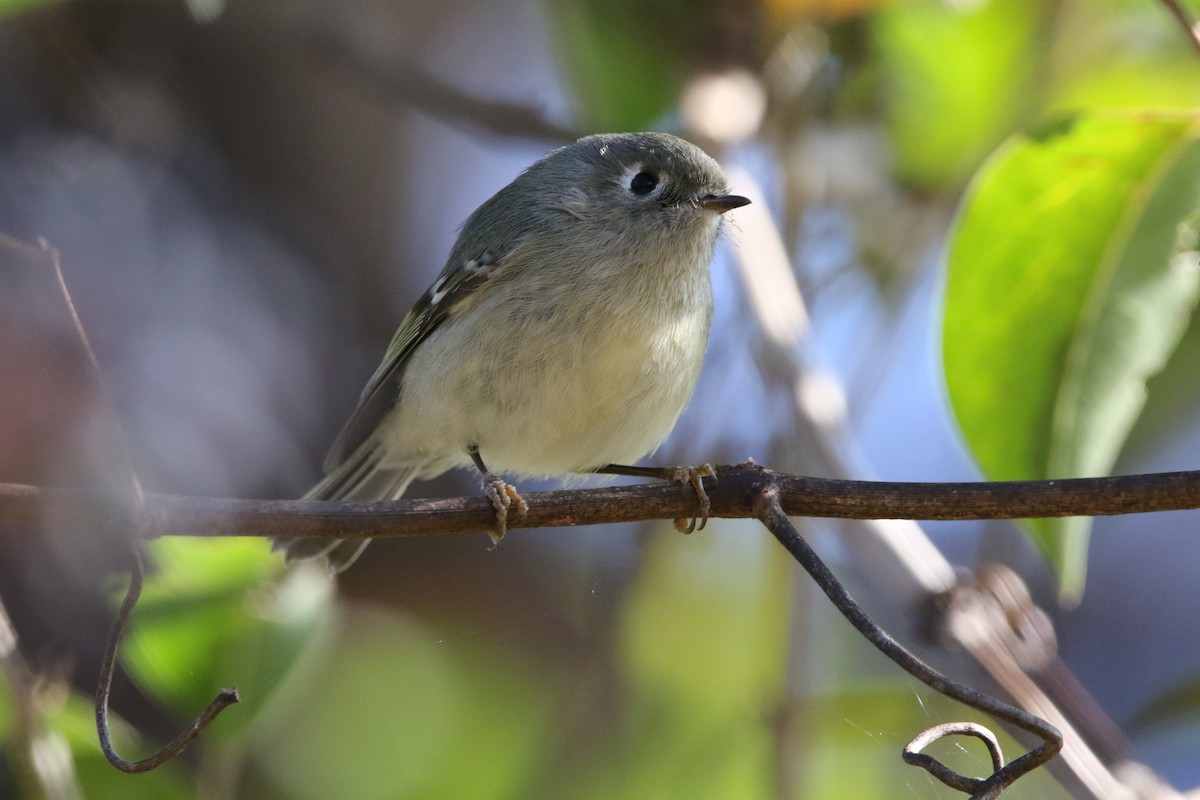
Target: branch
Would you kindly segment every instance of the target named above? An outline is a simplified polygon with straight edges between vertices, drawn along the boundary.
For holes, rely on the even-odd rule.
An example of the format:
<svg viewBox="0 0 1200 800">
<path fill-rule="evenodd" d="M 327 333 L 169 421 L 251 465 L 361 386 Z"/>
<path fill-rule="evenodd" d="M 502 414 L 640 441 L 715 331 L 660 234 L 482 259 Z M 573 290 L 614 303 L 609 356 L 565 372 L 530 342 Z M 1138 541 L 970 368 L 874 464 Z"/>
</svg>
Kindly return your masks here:
<svg viewBox="0 0 1200 800">
<path fill-rule="evenodd" d="M 755 518 L 754 498 L 770 488 L 787 515 L 863 519 L 962 520 L 1111 515 L 1200 508 L 1200 471 L 1046 481 L 954 483 L 895 483 L 816 478 L 776 473 L 752 464 L 718 468 L 719 481 L 705 479 L 712 517 Z M 484 496 L 371 502 L 210 498 L 146 494 L 141 512 L 146 515 L 145 535 L 370 538 L 442 535 L 490 530 L 496 512 Z M 523 494 L 529 505 L 527 516 L 513 527 L 535 528 L 698 517 L 700 510 L 696 492 L 677 484 L 649 484 Z M 113 511 L 114 501 L 101 493 L 0 483 L 0 535 L 12 535 L 42 523 L 49 514 L 88 522 Z"/>
<path fill-rule="evenodd" d="M 757 517 L 813 579 L 839 611 L 863 637 L 904 670 L 940 693 L 1040 737 L 1043 743 L 1004 766 L 994 735 L 982 727 L 958 723 L 934 727 L 920 735 L 904 748 L 903 757 L 906 762 L 923 768 L 952 788 L 971 793 L 972 800 L 992 800 L 1014 781 L 1053 758 L 1063 747 L 1063 739 L 1059 731 L 1047 722 L 1027 712 L 950 679 L 923 662 L 880 627 L 861 609 L 793 526 L 772 491 L 768 489 L 756 499 Z M 993 771 L 987 779 L 968 778 L 952 771 L 936 760 L 920 751 L 930 742 L 951 734 L 973 735 L 987 742 L 993 759 Z"/>
</svg>

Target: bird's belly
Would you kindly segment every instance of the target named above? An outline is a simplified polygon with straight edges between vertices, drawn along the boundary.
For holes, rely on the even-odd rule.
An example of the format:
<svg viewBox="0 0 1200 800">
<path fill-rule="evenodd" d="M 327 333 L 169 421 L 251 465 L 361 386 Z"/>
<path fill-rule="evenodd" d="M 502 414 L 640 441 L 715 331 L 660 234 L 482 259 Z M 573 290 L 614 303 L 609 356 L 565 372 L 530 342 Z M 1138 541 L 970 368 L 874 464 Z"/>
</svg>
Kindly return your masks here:
<svg viewBox="0 0 1200 800">
<path fill-rule="evenodd" d="M 408 370 L 437 377 L 403 388 L 388 439 L 400 447 L 394 452 L 452 457 L 461 454 L 458 463 L 466 462 L 466 447 L 475 443 L 489 469 L 515 475 L 546 476 L 588 471 L 609 463 L 631 463 L 652 452 L 667 435 L 687 403 L 696 382 L 707 338 L 707 312 L 703 310 L 639 321 L 615 320 L 587 327 L 595 333 L 587 339 L 556 340 L 550 332 L 561 329 L 561 323 L 528 321 L 509 335 L 522 337 L 523 346 L 513 346 L 493 330 L 483 341 L 467 326 L 444 327 L 419 350 Z M 458 453 L 444 453 L 445 442 L 456 442 Z"/>
</svg>

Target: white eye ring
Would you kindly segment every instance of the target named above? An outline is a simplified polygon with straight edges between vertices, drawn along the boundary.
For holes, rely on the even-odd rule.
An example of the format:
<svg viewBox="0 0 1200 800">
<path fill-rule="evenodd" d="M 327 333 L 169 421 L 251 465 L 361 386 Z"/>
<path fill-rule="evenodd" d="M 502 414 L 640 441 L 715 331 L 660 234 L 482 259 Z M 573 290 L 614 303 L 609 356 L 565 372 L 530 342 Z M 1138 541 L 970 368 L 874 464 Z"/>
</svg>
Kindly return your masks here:
<svg viewBox="0 0 1200 800">
<path fill-rule="evenodd" d="M 622 186 L 633 194 L 640 197 L 646 197 L 660 191 L 666 181 L 665 175 L 661 172 L 649 168 L 645 168 L 640 164 L 635 164 L 624 171 L 622 178 Z"/>
</svg>

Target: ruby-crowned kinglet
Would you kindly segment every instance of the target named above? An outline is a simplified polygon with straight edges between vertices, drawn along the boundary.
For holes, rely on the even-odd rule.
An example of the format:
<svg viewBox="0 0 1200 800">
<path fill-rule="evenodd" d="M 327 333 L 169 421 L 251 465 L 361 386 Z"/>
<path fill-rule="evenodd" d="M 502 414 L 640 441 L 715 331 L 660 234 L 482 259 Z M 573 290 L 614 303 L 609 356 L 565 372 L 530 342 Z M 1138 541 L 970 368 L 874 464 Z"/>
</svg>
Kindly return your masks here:
<svg viewBox="0 0 1200 800">
<path fill-rule="evenodd" d="M 398 498 L 412 480 L 434 477 L 454 467 L 477 466 L 498 513 L 496 536 L 503 534 L 509 504 L 522 502 L 514 488 L 490 472 L 543 477 L 592 472 L 637 461 L 656 449 L 684 410 L 700 373 L 713 309 L 709 268 L 723 213 L 750 202 L 730 193 L 718 164 L 693 144 L 665 133 L 595 134 L 549 153 L 479 207 L 467 220 L 440 275 L 405 318 L 354 411 L 325 459 L 326 476 L 304 498 L 378 500 Z M 285 539 L 277 542 L 290 560 L 325 556 L 334 570 L 346 569 L 367 543 L 355 540 Z"/>
</svg>

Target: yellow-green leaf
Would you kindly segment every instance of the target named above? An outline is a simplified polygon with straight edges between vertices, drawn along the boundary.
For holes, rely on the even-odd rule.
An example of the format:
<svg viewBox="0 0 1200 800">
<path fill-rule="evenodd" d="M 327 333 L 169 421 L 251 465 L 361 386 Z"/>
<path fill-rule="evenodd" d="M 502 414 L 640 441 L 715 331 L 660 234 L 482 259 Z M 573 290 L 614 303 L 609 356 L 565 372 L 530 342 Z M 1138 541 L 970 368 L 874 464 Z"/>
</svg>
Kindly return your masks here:
<svg viewBox="0 0 1200 800">
<path fill-rule="evenodd" d="M 996 480 L 1059 478 L 1107 474 L 1144 404 L 1146 380 L 1163 366 L 1189 320 L 1200 286 L 1195 250 L 1196 220 L 1191 216 L 1200 206 L 1200 120 L 1190 114 L 1102 114 L 1078 118 L 1043 135 L 1014 137 L 979 171 L 951 236 L 944 322 L 944 357 L 949 395 L 965 439 L 987 476 Z M 1063 595 L 1076 596 L 1083 589 L 1088 519 L 1033 520 L 1034 537 L 1056 569 Z"/>
</svg>

